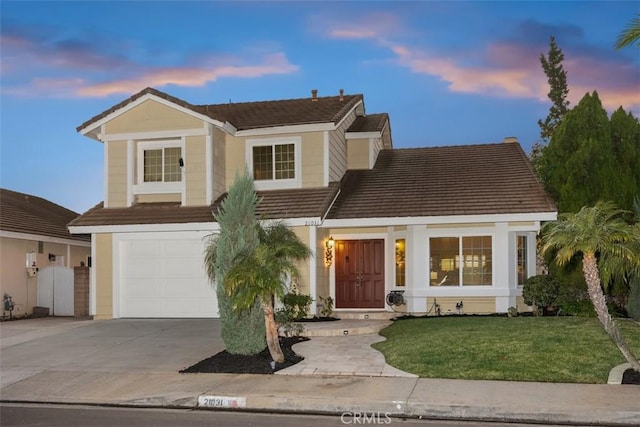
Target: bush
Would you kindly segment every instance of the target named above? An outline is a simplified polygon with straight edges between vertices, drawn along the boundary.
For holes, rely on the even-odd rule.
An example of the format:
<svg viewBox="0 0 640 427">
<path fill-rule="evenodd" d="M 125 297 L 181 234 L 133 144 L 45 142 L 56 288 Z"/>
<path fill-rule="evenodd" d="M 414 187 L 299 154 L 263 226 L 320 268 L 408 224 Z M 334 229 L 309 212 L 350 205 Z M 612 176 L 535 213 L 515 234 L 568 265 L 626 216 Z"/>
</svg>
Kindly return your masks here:
<svg viewBox="0 0 640 427">
<path fill-rule="evenodd" d="M 627 303 L 627 312 L 630 317 L 637 321 L 640 321 L 640 278 L 635 277 L 630 282 L 630 289 L 628 298 Z"/>
<path fill-rule="evenodd" d="M 535 308 L 541 308 L 545 314 L 551 307 L 555 306 L 560 290 L 560 285 L 551 275 L 539 275 L 528 278 L 523 289 L 523 296 L 524 302 L 528 305 L 535 306 Z"/>
<path fill-rule="evenodd" d="M 308 315 L 309 309 L 313 300 L 310 295 L 307 295 L 295 293 L 288 293 L 283 296 L 282 301 L 284 307 L 282 310 L 287 312 L 291 320 L 303 319 Z"/>
<path fill-rule="evenodd" d="M 333 312 L 334 304 L 333 298 L 330 296 L 326 297 L 319 297 L 320 303 L 321 305 L 320 316 L 323 317 L 327 318 L 332 316 Z"/>
</svg>

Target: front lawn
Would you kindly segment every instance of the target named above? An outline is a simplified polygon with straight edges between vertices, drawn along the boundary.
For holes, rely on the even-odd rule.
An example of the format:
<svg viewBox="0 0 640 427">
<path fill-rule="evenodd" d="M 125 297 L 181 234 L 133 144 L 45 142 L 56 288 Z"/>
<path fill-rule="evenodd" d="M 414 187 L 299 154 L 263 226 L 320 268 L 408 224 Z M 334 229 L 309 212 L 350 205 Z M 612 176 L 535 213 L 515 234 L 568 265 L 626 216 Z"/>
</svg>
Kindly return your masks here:
<svg viewBox="0 0 640 427">
<path fill-rule="evenodd" d="M 404 319 L 396 321 L 380 333 L 388 339 L 372 346 L 383 353 L 388 364 L 421 377 L 467 379 L 587 383 L 606 383 L 610 369 L 626 361 L 595 318 L 561 317 L 503 317 L 445 316 L 443 317 Z M 620 319 L 618 323 L 635 356 L 640 356 L 640 324 Z"/>
</svg>

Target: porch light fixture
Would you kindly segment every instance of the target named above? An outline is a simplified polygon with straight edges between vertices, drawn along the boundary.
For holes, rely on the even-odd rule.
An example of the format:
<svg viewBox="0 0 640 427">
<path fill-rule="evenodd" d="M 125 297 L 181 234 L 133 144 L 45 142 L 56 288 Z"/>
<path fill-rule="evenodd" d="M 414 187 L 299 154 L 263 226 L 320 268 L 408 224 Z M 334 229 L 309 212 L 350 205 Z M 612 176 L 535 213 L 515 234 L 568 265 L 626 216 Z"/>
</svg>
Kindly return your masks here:
<svg viewBox="0 0 640 427">
<path fill-rule="evenodd" d="M 181 158 L 179 158 L 179 165 L 180 167 L 184 167 L 184 160 L 181 156 Z"/>
<path fill-rule="evenodd" d="M 325 263 L 327 266 L 331 266 L 333 261 L 333 250 L 335 242 L 333 238 L 330 236 L 328 240 L 326 241 L 325 246 Z"/>
</svg>

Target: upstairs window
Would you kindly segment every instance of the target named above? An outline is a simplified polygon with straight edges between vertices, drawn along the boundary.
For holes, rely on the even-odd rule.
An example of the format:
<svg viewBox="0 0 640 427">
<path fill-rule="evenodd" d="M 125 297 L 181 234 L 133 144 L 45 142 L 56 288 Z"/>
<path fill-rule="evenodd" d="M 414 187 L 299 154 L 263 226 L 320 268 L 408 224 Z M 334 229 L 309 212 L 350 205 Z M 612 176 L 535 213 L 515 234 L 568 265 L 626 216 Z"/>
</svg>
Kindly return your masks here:
<svg viewBox="0 0 640 427">
<path fill-rule="evenodd" d="M 165 147 L 167 148 L 147 149 L 143 151 L 143 182 L 178 182 L 182 180 L 182 172 L 180 167 L 181 147 Z"/>
<path fill-rule="evenodd" d="M 183 144 L 181 140 L 158 140 L 150 141 L 137 141 L 137 168 L 135 172 L 135 180 L 136 184 L 132 187 L 133 194 L 157 194 L 178 193 L 183 191 L 183 167 L 181 167 L 181 160 L 183 157 Z"/>
<path fill-rule="evenodd" d="M 253 172 L 255 180 L 272 180 L 295 179 L 295 144 L 278 144 L 276 145 L 253 146 Z"/>
<path fill-rule="evenodd" d="M 247 164 L 250 166 L 257 189 L 295 188 L 300 186 L 301 178 L 300 138 L 289 138 L 285 139 L 273 138 L 256 140 L 247 140 Z"/>
</svg>

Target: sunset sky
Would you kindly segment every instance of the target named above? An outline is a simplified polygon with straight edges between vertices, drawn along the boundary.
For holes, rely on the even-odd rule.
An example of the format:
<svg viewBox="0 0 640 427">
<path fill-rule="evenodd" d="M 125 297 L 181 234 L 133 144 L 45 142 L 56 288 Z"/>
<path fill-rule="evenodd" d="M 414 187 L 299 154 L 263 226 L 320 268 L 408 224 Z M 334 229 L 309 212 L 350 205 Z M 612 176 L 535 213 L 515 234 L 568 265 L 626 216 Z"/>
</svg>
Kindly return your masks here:
<svg viewBox="0 0 640 427">
<path fill-rule="evenodd" d="M 638 1 L 549 1 L 277 2 L 234 2 L 84 1 L 17 2 L 3 0 L 0 4 L 1 27 L 0 31 L 0 186 L 42 197 L 81 213 L 103 199 L 103 145 L 74 131 L 81 123 L 149 85 L 193 104 L 206 104 L 308 97 L 317 88 L 320 96 L 337 95 L 341 87 L 348 94 L 363 93 L 367 113 L 389 112 L 395 148 L 499 142 L 506 136 L 517 136 L 526 152 L 539 137 L 538 119 L 545 118 L 549 108 L 547 80 L 539 65 L 539 54 L 547 52 L 552 34 L 564 53 L 572 106 L 587 92 L 596 90 L 609 112 L 621 105 L 640 117 L 640 48 L 614 49 L 615 39 L 640 9 Z"/>
</svg>

